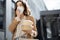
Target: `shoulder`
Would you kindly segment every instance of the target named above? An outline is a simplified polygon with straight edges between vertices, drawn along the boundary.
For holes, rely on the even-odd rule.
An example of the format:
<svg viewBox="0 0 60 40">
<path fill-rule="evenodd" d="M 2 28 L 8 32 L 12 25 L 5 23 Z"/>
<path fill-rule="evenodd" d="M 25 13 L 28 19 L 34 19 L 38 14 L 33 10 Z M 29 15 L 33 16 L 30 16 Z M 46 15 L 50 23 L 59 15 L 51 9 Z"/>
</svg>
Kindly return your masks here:
<svg viewBox="0 0 60 40">
<path fill-rule="evenodd" d="M 30 20 L 34 21 L 34 17 L 33 16 L 29 16 Z"/>
<path fill-rule="evenodd" d="M 28 16 L 32 19 L 34 19 L 34 17 L 32 16 Z"/>
</svg>

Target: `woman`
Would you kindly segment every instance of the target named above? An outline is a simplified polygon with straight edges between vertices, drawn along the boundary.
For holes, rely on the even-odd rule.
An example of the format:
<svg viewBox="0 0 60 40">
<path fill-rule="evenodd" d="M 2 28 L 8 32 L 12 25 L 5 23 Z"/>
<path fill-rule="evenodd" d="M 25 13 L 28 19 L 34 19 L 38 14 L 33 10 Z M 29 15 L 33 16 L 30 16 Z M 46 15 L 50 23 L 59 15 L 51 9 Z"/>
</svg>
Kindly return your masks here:
<svg viewBox="0 0 60 40">
<path fill-rule="evenodd" d="M 37 36 L 37 31 L 36 26 L 34 20 L 34 19 L 31 15 L 30 17 L 30 13 L 27 8 L 26 4 L 21 1 L 17 1 L 15 7 L 15 17 L 9 27 L 9 29 L 12 33 L 13 35 L 12 40 L 14 40 L 19 37 L 22 38 L 32 38 Z M 23 20 L 24 21 L 28 20 L 34 23 L 31 25 L 31 30 L 22 30 L 22 27 L 21 29 L 22 26 L 21 27 Z M 29 24 L 28 22 L 27 26 Z"/>
</svg>

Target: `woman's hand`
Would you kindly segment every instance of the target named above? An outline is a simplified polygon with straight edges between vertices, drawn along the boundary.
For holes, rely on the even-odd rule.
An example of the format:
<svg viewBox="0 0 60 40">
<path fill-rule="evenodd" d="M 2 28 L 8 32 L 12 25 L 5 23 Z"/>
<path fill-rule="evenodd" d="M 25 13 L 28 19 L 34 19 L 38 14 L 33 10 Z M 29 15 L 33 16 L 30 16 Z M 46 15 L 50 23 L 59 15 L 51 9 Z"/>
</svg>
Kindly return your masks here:
<svg viewBox="0 0 60 40">
<path fill-rule="evenodd" d="M 33 31 L 31 30 L 21 30 L 24 32 L 28 34 L 29 34 Z"/>
<path fill-rule="evenodd" d="M 24 34 L 29 34 L 33 37 L 36 37 L 37 36 L 37 32 L 33 30 L 22 30 L 26 33 Z"/>
<path fill-rule="evenodd" d="M 18 21 L 20 21 L 20 14 L 18 10 L 16 10 L 16 13 L 17 17 L 15 19 Z"/>
<path fill-rule="evenodd" d="M 17 9 L 16 12 L 17 17 L 21 18 L 20 17 L 20 13 Z"/>
</svg>

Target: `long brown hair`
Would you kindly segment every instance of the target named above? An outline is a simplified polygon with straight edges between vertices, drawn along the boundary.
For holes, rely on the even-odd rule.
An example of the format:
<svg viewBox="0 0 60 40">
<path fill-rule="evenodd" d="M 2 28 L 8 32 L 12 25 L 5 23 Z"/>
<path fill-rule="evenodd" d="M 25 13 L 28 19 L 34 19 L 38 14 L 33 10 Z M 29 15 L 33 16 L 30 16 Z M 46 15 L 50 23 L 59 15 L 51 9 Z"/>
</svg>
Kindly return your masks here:
<svg viewBox="0 0 60 40">
<path fill-rule="evenodd" d="M 23 14 L 26 16 L 28 16 L 28 14 L 27 10 L 28 12 L 27 7 L 25 3 L 21 1 L 17 1 L 15 4 L 15 16 L 17 16 L 16 13 L 17 7 L 17 3 L 20 2 L 23 4 L 24 9 Z"/>
</svg>

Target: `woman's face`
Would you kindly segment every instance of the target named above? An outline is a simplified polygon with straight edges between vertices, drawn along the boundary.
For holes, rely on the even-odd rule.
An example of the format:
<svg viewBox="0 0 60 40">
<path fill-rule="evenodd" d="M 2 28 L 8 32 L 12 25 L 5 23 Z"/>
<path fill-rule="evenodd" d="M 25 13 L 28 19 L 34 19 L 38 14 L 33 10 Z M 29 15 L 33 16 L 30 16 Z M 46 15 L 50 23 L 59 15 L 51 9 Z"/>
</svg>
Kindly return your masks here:
<svg viewBox="0 0 60 40">
<path fill-rule="evenodd" d="M 17 5 L 17 10 L 21 13 L 19 14 L 23 13 L 24 9 L 22 2 L 18 2 Z"/>
</svg>

